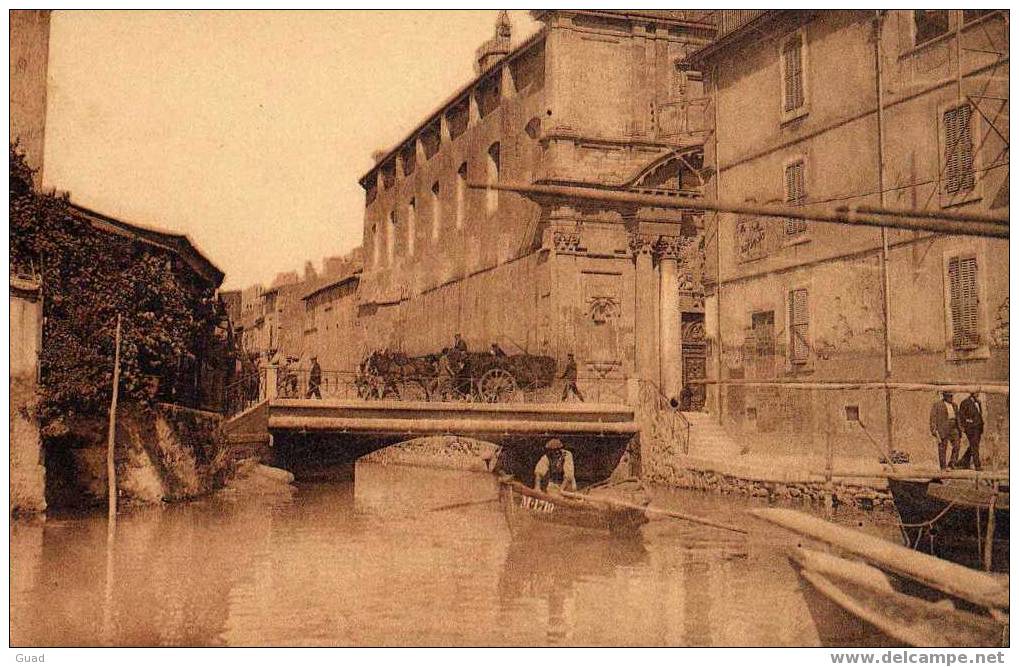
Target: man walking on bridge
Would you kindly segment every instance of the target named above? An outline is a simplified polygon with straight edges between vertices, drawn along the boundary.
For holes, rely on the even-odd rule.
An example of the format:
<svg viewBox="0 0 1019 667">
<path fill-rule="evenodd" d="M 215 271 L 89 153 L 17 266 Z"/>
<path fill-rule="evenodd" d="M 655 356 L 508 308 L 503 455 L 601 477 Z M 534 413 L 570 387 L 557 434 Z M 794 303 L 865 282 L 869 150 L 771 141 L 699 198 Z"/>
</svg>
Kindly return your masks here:
<svg viewBox="0 0 1019 667">
<path fill-rule="evenodd" d="M 576 362 L 573 353 L 569 353 L 563 375 L 561 379 L 565 380 L 561 401 L 565 402 L 571 392 L 582 402 L 584 402 L 584 398 L 577 385 L 578 374 Z"/>
<path fill-rule="evenodd" d="M 317 360 L 317 356 L 311 356 L 311 367 L 309 377 L 308 391 L 306 397 L 309 399 L 315 397 L 321 399 L 320 387 L 322 380 L 322 370 Z"/>
</svg>

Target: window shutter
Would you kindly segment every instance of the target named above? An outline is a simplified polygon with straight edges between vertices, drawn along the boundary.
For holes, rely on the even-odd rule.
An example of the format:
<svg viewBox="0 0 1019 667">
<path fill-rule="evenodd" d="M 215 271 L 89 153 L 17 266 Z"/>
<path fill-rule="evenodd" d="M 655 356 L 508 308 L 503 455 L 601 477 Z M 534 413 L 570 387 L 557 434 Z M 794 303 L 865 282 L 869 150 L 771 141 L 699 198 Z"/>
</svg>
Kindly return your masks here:
<svg viewBox="0 0 1019 667">
<path fill-rule="evenodd" d="M 975 256 L 962 256 L 949 259 L 948 267 L 950 290 L 950 304 L 952 327 L 952 344 L 955 349 L 971 349 L 977 347 L 980 343 L 978 320 L 978 305 L 977 262 Z"/>
<path fill-rule="evenodd" d="M 953 194 L 973 189 L 975 182 L 973 159 L 973 147 L 971 126 L 972 116 L 972 107 L 967 104 L 947 111 L 943 115 L 945 139 L 945 188 L 947 193 Z"/>
<path fill-rule="evenodd" d="M 796 35 L 788 40 L 783 47 L 784 85 L 784 111 L 789 112 L 800 108 L 804 102 L 804 95 L 802 61 L 802 45 L 800 36 Z"/>
<path fill-rule="evenodd" d="M 807 342 L 809 324 L 808 301 L 808 292 L 804 289 L 799 289 L 789 292 L 790 352 L 790 360 L 794 363 L 805 363 L 808 359 L 809 350 Z"/>
<path fill-rule="evenodd" d="M 787 205 L 794 206 L 801 206 L 806 200 L 805 185 L 804 162 L 800 161 L 785 167 L 785 200 Z M 807 227 L 806 222 L 798 219 L 785 219 L 785 231 L 788 236 L 796 236 L 804 233 Z"/>
</svg>

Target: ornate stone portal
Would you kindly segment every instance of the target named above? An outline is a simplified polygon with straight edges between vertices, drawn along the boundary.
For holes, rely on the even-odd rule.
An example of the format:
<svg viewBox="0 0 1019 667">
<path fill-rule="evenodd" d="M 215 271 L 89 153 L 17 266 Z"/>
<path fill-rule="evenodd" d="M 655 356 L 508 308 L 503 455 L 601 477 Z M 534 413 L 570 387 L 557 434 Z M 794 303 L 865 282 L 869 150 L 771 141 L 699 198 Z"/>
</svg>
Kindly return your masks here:
<svg viewBox="0 0 1019 667">
<path fill-rule="evenodd" d="M 698 236 L 679 233 L 672 213 L 669 219 L 660 214 L 649 220 L 636 219 L 630 226 L 629 245 L 635 264 L 635 346 L 636 374 L 641 380 L 654 382 L 667 398 L 678 397 L 683 387 L 683 338 L 681 324 L 683 320 L 684 298 L 702 292 L 696 280 L 700 267 L 695 267 L 692 250 L 698 247 Z"/>
</svg>

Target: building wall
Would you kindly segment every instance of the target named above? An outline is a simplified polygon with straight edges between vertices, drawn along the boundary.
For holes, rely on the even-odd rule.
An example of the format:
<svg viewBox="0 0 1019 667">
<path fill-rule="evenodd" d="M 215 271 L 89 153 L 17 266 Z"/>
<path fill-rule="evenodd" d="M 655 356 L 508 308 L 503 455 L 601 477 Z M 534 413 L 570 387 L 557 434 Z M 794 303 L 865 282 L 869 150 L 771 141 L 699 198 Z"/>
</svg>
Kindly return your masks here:
<svg viewBox="0 0 1019 667">
<path fill-rule="evenodd" d="M 479 117 L 474 96 L 470 96 L 473 121 L 460 137 L 444 139 L 434 156 L 426 159 L 423 148 L 417 156 L 413 174 L 403 175 L 404 161 L 393 158 L 382 167 L 397 172 L 393 184 L 387 188 L 381 176 L 375 199 L 366 205 L 364 234 L 366 281 L 380 290 L 410 296 L 491 267 L 520 255 L 527 224 L 534 223 L 540 207 L 510 194 L 497 194 L 498 207 L 491 207 L 487 193 L 468 189 L 464 196 L 464 209 L 459 229 L 456 221 L 458 169 L 466 162 L 468 182 L 485 182 L 488 178 L 489 148 L 499 143 L 500 175 L 505 180 L 530 181 L 540 157 L 538 141 L 527 133 L 528 123 L 536 119 L 540 125 L 545 85 L 539 72 L 526 91 L 511 93 L 484 117 Z M 440 220 L 434 235 L 432 186 L 439 183 Z M 416 203 L 416 220 L 412 255 L 408 207 L 412 198 Z M 495 68 L 486 79 L 502 89 L 503 68 Z M 388 221 L 391 213 L 396 220 L 396 234 L 392 240 Z M 393 243 L 393 262 L 388 261 L 388 244 Z M 535 46 L 540 57 L 542 43 Z"/>
<path fill-rule="evenodd" d="M 563 358 L 572 349 L 582 365 L 621 372 L 632 368 L 635 348 L 633 262 L 629 246 L 630 230 L 618 212 L 554 203 L 543 206 L 519 195 L 470 190 L 466 193 L 462 228 L 456 228 L 456 185 L 460 164 L 467 163 L 467 181 L 481 183 L 495 177 L 489 169 L 491 145 L 499 143 L 499 181 L 523 183 L 547 181 L 632 187 L 666 157 L 698 146 L 703 134 L 704 100 L 698 77 L 681 74 L 675 63 L 686 50 L 709 39 L 710 26 L 687 26 L 647 16 L 560 10 L 541 14 L 547 26 L 539 35 L 480 76 L 388 154 L 381 156 L 362 182 L 366 189 L 364 240 L 366 268 L 359 288 L 359 318 L 363 319 L 366 346 L 400 348 L 413 355 L 436 352 L 449 345 L 458 330 L 476 350 L 498 341 L 508 352 L 522 349 Z M 590 326 L 593 302 L 612 303 L 610 319 Z M 459 137 L 450 132 L 460 104 L 467 104 L 467 127 Z M 441 219 L 432 235 L 432 185 L 438 182 Z M 683 234 L 678 215 L 665 233 Z M 559 244 L 555 239 L 575 237 L 584 242 Z M 409 205 L 415 203 L 412 225 Z"/>
<path fill-rule="evenodd" d="M 307 357 L 315 355 L 324 371 L 355 372 L 357 364 L 363 357 L 363 346 L 360 322 L 357 318 L 356 286 L 358 282 L 356 277 L 311 295 L 302 302 L 305 307 L 303 344 Z"/>
<path fill-rule="evenodd" d="M 962 27 L 964 50 L 961 90 L 980 100 L 977 165 L 984 165 L 973 199 L 949 201 L 938 184 L 944 148 L 940 118 L 946 104 L 959 100 L 960 81 L 956 78 L 954 32 L 920 47 L 913 46 L 912 11 L 885 12 L 881 38 L 884 174 L 879 173 L 876 63 L 873 12 L 792 13 L 773 22 L 768 36 L 742 40 L 720 54 L 712 73 L 718 87 L 717 154 L 708 151 L 718 170 L 718 196 L 732 202 L 784 203 L 784 166 L 800 158 L 806 165 L 806 203 L 842 203 L 892 207 L 987 211 L 1003 208 L 1001 188 L 1008 169 L 992 166 L 1007 141 L 1007 121 L 989 122 L 1004 105 L 993 97 L 1007 97 L 1007 37 L 1000 13 Z M 879 230 L 811 222 L 802 238 L 787 237 L 783 219 L 720 215 L 721 290 L 709 309 L 719 312 L 713 337 L 720 335 L 722 379 L 790 379 L 802 381 L 882 380 L 884 375 L 884 329 Z M 1001 382 L 1007 380 L 1007 242 L 889 230 L 889 311 L 893 382 Z M 823 453 L 830 434 L 836 452 L 874 457 L 886 441 L 885 391 L 812 391 L 732 386 L 722 391 L 721 409 L 730 427 L 751 435 L 751 449 Z M 980 350 L 958 357 L 947 334 L 946 257 L 970 250 L 978 256 L 982 339 Z M 894 448 L 909 452 L 914 460 L 933 460 L 936 455 L 926 423 L 934 392 L 894 391 L 891 397 Z M 780 52 L 782 41 L 799 30 L 806 40 L 806 116 L 782 118 Z M 803 288 L 809 294 L 809 361 L 801 367 L 788 362 L 790 290 Z M 992 447 L 1007 458 L 1007 399 L 985 396 L 990 420 L 984 442 L 985 460 Z M 774 312 L 776 352 L 771 356 L 754 347 L 753 312 Z M 845 406 L 857 406 L 867 434 L 846 421 Z M 715 248 L 709 249 L 709 275 L 715 273 Z M 986 50 L 1003 50 L 1005 62 Z M 746 113 L 748 101 L 753 101 L 754 113 Z"/>
<path fill-rule="evenodd" d="M 40 171 L 36 175 L 36 185 L 40 184 L 44 153 L 44 137 L 46 114 L 48 55 L 50 24 L 50 10 L 13 10 L 9 12 L 10 26 L 10 107 L 9 126 L 11 141 L 18 140 L 30 167 Z"/>
<path fill-rule="evenodd" d="M 32 512 L 45 510 L 45 469 L 43 465 L 42 446 L 38 424 L 33 413 L 36 401 L 42 328 L 42 299 L 38 284 L 25 284 L 20 287 L 12 286 L 10 296 L 10 452 L 10 496 L 12 512 Z M 13 281 L 24 282 L 14 277 Z"/>
<path fill-rule="evenodd" d="M 539 252 L 429 291 L 413 299 L 382 306 L 360 304 L 358 316 L 370 326 L 365 333 L 366 352 L 386 347 L 415 355 L 434 353 L 453 344 L 454 333 L 461 333 L 471 350 L 486 350 L 492 342 L 497 342 L 509 353 L 524 351 L 534 354 L 550 354 L 555 346 L 551 324 L 551 288 L 548 252 Z"/>
</svg>

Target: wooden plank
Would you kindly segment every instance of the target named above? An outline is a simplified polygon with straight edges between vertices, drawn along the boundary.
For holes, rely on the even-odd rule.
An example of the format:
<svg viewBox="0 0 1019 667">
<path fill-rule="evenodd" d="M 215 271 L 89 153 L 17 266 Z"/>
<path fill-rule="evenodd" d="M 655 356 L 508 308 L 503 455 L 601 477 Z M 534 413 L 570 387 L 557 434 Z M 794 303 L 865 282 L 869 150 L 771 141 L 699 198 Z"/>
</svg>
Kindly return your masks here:
<svg viewBox="0 0 1019 667">
<path fill-rule="evenodd" d="M 701 379 L 689 381 L 689 384 L 760 387 L 769 387 L 799 390 L 882 390 L 886 389 L 908 391 L 968 393 L 972 392 L 1003 395 L 1009 395 L 1009 387 L 1007 383 L 990 382 L 974 383 L 921 383 L 862 381 L 838 381 L 816 382 L 780 381 L 729 380 Z"/>
<path fill-rule="evenodd" d="M 770 508 L 750 510 L 752 515 L 803 536 L 834 546 L 859 557 L 884 570 L 910 578 L 964 600 L 993 609 L 1009 609 L 1008 587 L 990 575 L 904 547 L 794 510 Z"/>
</svg>

